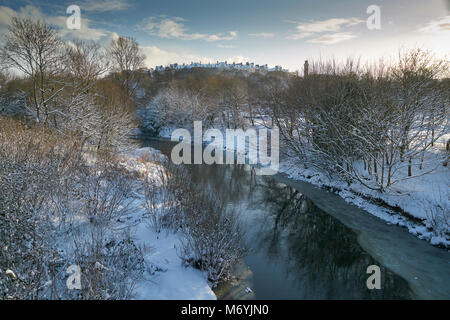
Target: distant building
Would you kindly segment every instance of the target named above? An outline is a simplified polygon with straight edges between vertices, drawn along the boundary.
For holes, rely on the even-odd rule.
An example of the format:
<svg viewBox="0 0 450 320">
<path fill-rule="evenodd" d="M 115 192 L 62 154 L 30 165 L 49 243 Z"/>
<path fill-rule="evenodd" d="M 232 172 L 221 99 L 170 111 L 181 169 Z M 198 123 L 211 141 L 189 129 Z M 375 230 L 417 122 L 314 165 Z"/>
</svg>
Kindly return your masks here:
<svg viewBox="0 0 450 320">
<path fill-rule="evenodd" d="M 280 66 L 276 66 L 269 69 L 267 64 L 263 65 L 256 65 L 253 63 L 248 62 L 244 63 L 238 63 L 234 62 L 230 65 L 227 61 L 223 62 L 218 61 L 215 63 L 211 63 L 203 64 L 200 62 L 192 62 L 188 64 L 183 63 L 182 65 L 178 65 L 177 63 L 171 64 L 165 67 L 163 66 L 156 66 L 154 71 L 176 70 L 198 68 L 208 68 L 212 69 L 233 70 L 244 70 L 250 72 L 254 72 L 259 71 L 263 72 L 272 71 L 277 71 L 288 72 L 288 70 L 284 69 Z"/>
</svg>

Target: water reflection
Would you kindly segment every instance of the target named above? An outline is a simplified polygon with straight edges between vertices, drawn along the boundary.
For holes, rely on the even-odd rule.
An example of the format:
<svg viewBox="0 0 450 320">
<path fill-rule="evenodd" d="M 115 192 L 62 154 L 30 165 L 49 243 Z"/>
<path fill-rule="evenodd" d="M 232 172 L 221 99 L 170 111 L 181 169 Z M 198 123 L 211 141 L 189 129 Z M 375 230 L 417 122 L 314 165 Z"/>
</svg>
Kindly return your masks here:
<svg viewBox="0 0 450 320">
<path fill-rule="evenodd" d="M 410 292 L 406 282 L 393 274 L 385 268 L 381 267 L 382 281 L 381 290 L 368 290 L 366 286 L 366 269 L 368 265 L 379 264 L 361 249 L 353 232 L 338 221 L 316 207 L 310 200 L 293 188 L 277 183 L 273 180 L 267 179 L 264 191 L 264 203 L 268 209 L 268 216 L 272 217 L 273 224 L 266 224 L 260 231 L 259 235 L 253 239 L 257 245 L 258 250 L 265 250 L 269 258 L 275 261 L 280 261 L 287 278 L 297 290 L 292 290 L 293 298 L 318 299 L 403 299 L 410 298 Z"/>
<path fill-rule="evenodd" d="M 241 219 L 247 233 L 246 239 L 251 252 L 244 260 L 247 267 L 241 265 L 237 269 L 237 275 L 245 278 L 245 285 L 237 283 L 227 284 L 220 289 L 222 297 L 231 298 L 250 298 L 243 290 L 251 285 L 255 299 L 405 299 L 412 298 L 412 294 L 406 281 L 384 268 L 361 248 L 357 241 L 357 234 L 334 218 L 318 208 L 307 198 L 296 189 L 277 182 L 269 177 L 257 176 L 253 168 L 245 165 L 191 165 L 186 167 L 191 171 L 193 179 L 207 190 L 215 194 L 241 214 Z M 373 264 L 379 265 L 381 269 L 381 290 L 368 290 L 365 282 L 369 276 L 366 272 L 367 267 Z M 167 146 L 157 141 L 158 145 L 146 144 L 167 152 Z"/>
</svg>

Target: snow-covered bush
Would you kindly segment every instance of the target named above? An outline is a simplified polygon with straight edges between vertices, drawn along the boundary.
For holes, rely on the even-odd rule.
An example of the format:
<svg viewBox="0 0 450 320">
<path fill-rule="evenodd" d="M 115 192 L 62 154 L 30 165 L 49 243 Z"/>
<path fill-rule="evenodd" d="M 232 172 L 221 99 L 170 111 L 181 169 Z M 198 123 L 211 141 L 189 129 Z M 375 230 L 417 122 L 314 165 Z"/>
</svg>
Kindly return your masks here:
<svg viewBox="0 0 450 320">
<path fill-rule="evenodd" d="M 141 249 L 135 244 L 130 235 L 125 233 L 119 234 L 104 229 L 102 230 L 94 227 L 90 230 L 88 238 L 81 236 L 74 241 L 75 245 L 73 262 L 81 268 L 81 290 L 78 294 L 77 298 L 85 300 L 109 300 L 128 299 L 132 298 L 134 287 L 137 281 L 141 279 L 145 269 L 145 265 Z"/>
<path fill-rule="evenodd" d="M 370 68 L 362 68 L 357 61 L 349 60 L 343 64 L 339 64 L 334 61 L 313 63 L 311 73 L 306 77 L 292 80 L 286 89 L 276 83 L 269 86 L 266 99 L 271 109 L 273 120 L 278 127 L 288 156 L 294 156 L 301 160 L 305 166 L 312 166 L 327 173 L 333 177 L 349 183 L 356 182 L 369 189 L 384 192 L 401 181 L 414 178 L 429 173 L 435 169 L 438 155 L 433 152 L 434 144 L 443 136 L 449 132 L 449 117 L 448 82 L 439 78 L 448 71 L 449 65 L 446 61 L 435 59 L 428 51 L 416 49 L 400 53 L 398 61 L 389 67 L 381 63 Z"/>
<path fill-rule="evenodd" d="M 140 276 L 144 267 L 141 250 L 133 242 L 127 226 L 122 224 L 121 218 L 132 211 L 132 196 L 131 179 L 127 173 L 113 162 L 112 158 L 104 158 L 90 166 L 85 163 L 81 155 L 80 142 L 59 133 L 55 130 L 38 126 L 28 127 L 22 122 L 5 118 L 0 121 L 0 299 L 123 299 L 131 296 L 134 283 Z M 74 264 L 80 266 L 83 286 L 81 291 L 69 290 L 66 285 L 67 267 Z"/>
<path fill-rule="evenodd" d="M 145 131 L 156 134 L 165 129 L 181 128 L 192 129 L 193 121 L 202 121 L 203 128 L 217 127 L 234 129 L 247 127 L 247 117 L 253 124 L 259 108 L 255 106 L 256 97 L 249 98 L 248 79 L 242 79 L 238 76 L 215 75 L 203 78 L 198 81 L 191 78 L 173 80 L 166 86 L 160 89 L 145 108 L 138 111 L 138 116 Z"/>
<path fill-rule="evenodd" d="M 71 262 L 81 267 L 81 282 L 82 288 L 77 298 L 90 300 L 95 299 L 128 299 L 132 297 L 134 285 L 141 277 L 145 269 L 142 251 L 134 242 L 128 226 L 122 223 L 127 215 L 131 214 L 136 209 L 133 205 L 133 183 L 132 176 L 123 168 L 117 164 L 102 160 L 90 168 L 90 173 L 81 183 L 81 191 L 82 197 L 78 223 L 74 224 L 72 230 L 72 246 L 69 246 L 69 250 L 72 254 Z"/>
<path fill-rule="evenodd" d="M 205 194 L 197 194 L 195 199 L 189 199 L 195 204 L 186 209 L 186 220 L 187 224 L 183 230 L 185 235 L 180 248 L 180 255 L 187 265 L 192 265 L 207 272 L 208 279 L 214 286 L 221 281 L 229 279 L 232 268 L 244 255 L 246 251 L 243 245 L 243 232 L 240 228 L 237 215 L 233 212 L 228 211 L 226 207 L 210 196 Z"/>
<path fill-rule="evenodd" d="M 157 167 L 157 175 L 152 177 L 146 177 L 144 181 L 144 187 L 145 205 L 147 216 L 150 221 L 150 225 L 154 228 L 156 232 L 160 232 L 163 227 L 169 228 L 175 230 L 182 225 L 182 211 L 177 201 L 176 196 L 175 179 L 165 166 L 160 163 Z"/>
<path fill-rule="evenodd" d="M 208 280 L 214 285 L 223 280 L 229 279 L 231 269 L 244 255 L 246 251 L 243 241 L 243 231 L 240 227 L 238 216 L 232 211 L 228 210 L 225 204 L 203 190 L 193 182 L 189 172 L 185 167 L 174 165 L 167 161 L 161 161 L 157 177 L 146 180 L 144 192 L 150 227 L 155 228 L 159 232 L 163 226 L 181 234 L 181 244 L 177 252 L 186 265 L 191 265 L 207 272 Z"/>
<path fill-rule="evenodd" d="M 185 88 L 182 88 L 174 84 L 161 90 L 151 101 L 143 115 L 147 118 L 144 123 L 145 125 L 144 129 L 156 131 L 164 127 L 175 128 L 191 127 L 194 120 L 206 120 L 207 114 L 207 102 L 202 94 Z"/>
<path fill-rule="evenodd" d="M 13 271 L 16 277 L 10 278 L 1 273 L 0 295 L 4 298 L 25 299 L 34 299 L 41 298 L 43 293 L 46 289 L 46 284 L 54 278 L 55 262 L 59 255 L 55 240 L 58 228 L 58 212 L 52 200 L 53 193 L 59 189 L 60 185 L 67 182 L 61 179 L 63 173 L 68 169 L 75 173 L 76 161 L 72 161 L 74 153 L 71 144 L 52 132 L 41 128 L 35 128 L 27 129 L 21 122 L 3 119 L 0 122 L 0 242 L 2 248 L 0 252 L 0 269 Z"/>
<path fill-rule="evenodd" d="M 443 239 L 450 238 L 450 199 L 446 199 L 442 191 L 438 191 L 433 200 L 428 202 L 424 204 L 424 209 L 426 213 L 428 225 L 433 231 L 434 234 L 438 237 L 442 237 Z"/>
<path fill-rule="evenodd" d="M 183 214 L 182 225 L 182 231 L 184 235 L 180 250 L 180 255 L 186 264 L 192 265 L 207 272 L 208 279 L 215 285 L 220 281 L 228 279 L 232 268 L 244 255 L 246 251 L 243 241 L 243 231 L 240 227 L 238 216 L 234 212 L 229 210 L 226 205 L 217 198 L 201 189 L 191 179 L 188 172 L 182 167 L 171 166 L 176 168 L 169 169 L 173 177 L 172 189 L 175 194 Z"/>
<path fill-rule="evenodd" d="M 117 165 L 106 162 L 107 163 L 97 163 L 96 167 L 92 168 L 90 176 L 86 177 L 81 190 L 83 198 L 83 213 L 88 220 L 92 223 L 106 227 L 113 222 L 130 213 L 132 209 L 132 181 L 128 173 L 123 169 Z"/>
</svg>

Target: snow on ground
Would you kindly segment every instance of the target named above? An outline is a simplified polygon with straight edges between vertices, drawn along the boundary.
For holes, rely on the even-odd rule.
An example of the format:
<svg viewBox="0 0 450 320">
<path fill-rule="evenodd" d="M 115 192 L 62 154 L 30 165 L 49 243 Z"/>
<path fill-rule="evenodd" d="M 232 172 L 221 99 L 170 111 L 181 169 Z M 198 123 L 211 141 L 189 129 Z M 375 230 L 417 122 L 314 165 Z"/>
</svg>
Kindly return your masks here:
<svg viewBox="0 0 450 320">
<path fill-rule="evenodd" d="M 281 163 L 280 171 L 285 173 L 291 178 L 305 181 L 321 187 L 329 188 L 338 194 L 345 200 L 390 223 L 405 227 L 413 234 L 428 241 L 434 245 L 441 245 L 445 247 L 450 247 L 450 220 L 450 168 L 442 166 L 443 158 L 436 155 L 437 149 L 429 153 L 430 159 L 421 171 L 413 165 L 413 175 L 423 172 L 433 171 L 427 174 L 409 179 L 401 180 L 384 192 L 368 189 L 356 181 L 350 185 L 340 180 L 331 178 L 314 168 L 306 169 L 294 160 L 290 159 Z M 397 207 L 404 211 L 406 215 L 402 214 L 395 210 L 375 203 L 378 199 L 392 207 Z M 405 167 L 399 178 L 407 178 L 407 171 Z M 437 229 L 435 224 L 436 220 L 440 220 Z M 444 137 L 440 142 L 445 141 Z"/>
<path fill-rule="evenodd" d="M 336 178 L 331 178 L 316 168 L 304 169 L 304 166 L 295 159 L 281 159 L 279 172 L 285 173 L 292 179 L 302 180 L 324 188 L 333 190 L 345 200 L 361 208 L 375 216 L 389 223 L 405 227 L 420 239 L 424 239 L 435 245 L 439 245 L 450 248 L 450 166 L 443 167 L 443 157 L 438 154 L 442 152 L 439 148 L 443 148 L 446 141 L 450 138 L 450 134 L 442 137 L 436 144 L 435 148 L 430 151 L 424 164 L 423 170 L 419 170 L 417 166 L 413 166 L 415 178 L 407 179 L 407 167 L 402 170 L 397 178 L 400 180 L 384 192 L 369 189 L 356 181 L 350 185 Z M 377 200 L 381 200 L 389 206 L 403 210 L 407 214 L 401 214 L 396 210 L 377 204 Z M 420 176 L 424 171 L 429 173 Z"/>
<path fill-rule="evenodd" d="M 431 230 L 431 222 L 427 212 L 435 203 L 436 194 L 440 192 L 443 202 L 446 202 L 446 208 L 449 208 L 449 188 L 450 174 L 449 169 L 441 166 L 435 172 L 413 179 L 400 182 L 390 192 L 382 193 L 374 190 L 370 190 L 355 182 L 349 186 L 344 182 L 337 180 L 332 180 L 324 174 L 313 168 L 308 169 L 304 169 L 293 161 L 286 161 L 281 163 L 280 171 L 286 173 L 290 178 L 305 181 L 321 187 L 333 188 L 337 194 L 349 203 L 351 203 L 365 210 L 373 215 L 390 223 L 408 228 L 409 232 L 417 236 L 421 239 L 429 240 L 431 244 L 450 247 L 450 240 L 448 237 L 440 236 Z M 389 205 L 393 207 L 398 207 L 413 217 L 423 221 L 415 221 L 393 210 L 371 202 L 359 195 L 360 194 L 385 201 Z"/>
<path fill-rule="evenodd" d="M 210 300 L 217 298 L 209 286 L 204 273 L 191 267 L 187 267 L 183 266 L 181 260 L 177 254 L 176 247 L 178 246 L 180 239 L 178 235 L 163 231 L 159 234 L 153 231 L 145 225 L 145 223 L 138 224 L 136 235 L 139 243 L 150 245 L 151 249 L 144 257 L 147 264 L 158 268 L 154 275 L 140 282 L 136 288 L 136 299 L 154 299 L 156 300 L 167 299 L 171 300 L 176 299 L 189 300 L 193 299 Z"/>
<path fill-rule="evenodd" d="M 217 298 L 208 283 L 205 272 L 189 267 L 182 266 L 182 261 L 177 254 L 177 245 L 178 247 L 182 236 L 164 229 L 159 233 L 149 226 L 147 222 L 143 218 L 145 211 L 143 207 L 143 199 L 138 197 L 136 205 L 139 209 L 130 220 L 134 222 L 136 243 L 148 249 L 144 251 L 144 258 L 149 270 L 152 270 L 151 274 L 147 273 L 144 277 L 136 286 L 135 291 L 136 295 L 135 298 L 143 300 L 152 299 L 156 300 L 195 299 L 209 300 Z M 160 164 L 156 162 L 165 158 L 159 151 L 152 148 L 142 148 L 135 151 L 131 154 L 122 155 L 121 164 L 130 171 L 156 178 Z"/>
<path fill-rule="evenodd" d="M 158 150 L 148 147 L 135 150 L 132 154 L 121 154 L 120 164 L 130 172 L 135 172 L 141 175 L 146 175 L 150 178 L 157 179 L 158 175 L 158 171 L 160 167 L 157 162 L 164 160 L 165 156 Z"/>
</svg>

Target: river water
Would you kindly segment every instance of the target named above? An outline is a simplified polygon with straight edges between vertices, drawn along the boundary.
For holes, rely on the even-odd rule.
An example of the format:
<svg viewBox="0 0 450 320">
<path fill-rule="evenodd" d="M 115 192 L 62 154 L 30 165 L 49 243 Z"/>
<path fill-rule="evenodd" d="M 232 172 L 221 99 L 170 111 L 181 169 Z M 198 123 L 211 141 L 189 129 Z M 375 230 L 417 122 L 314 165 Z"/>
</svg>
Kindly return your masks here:
<svg viewBox="0 0 450 320">
<path fill-rule="evenodd" d="M 245 232 L 245 241 L 250 252 L 233 270 L 236 279 L 220 285 L 214 290 L 219 299 L 450 299 L 450 253 L 446 250 L 434 247 L 410 234 L 404 229 L 387 223 L 348 203 L 338 196 L 307 183 L 289 179 L 282 174 L 271 176 L 258 176 L 250 165 L 187 165 L 193 179 L 205 189 L 222 198 L 238 213 Z M 381 289 L 368 289 L 366 283 L 369 275 L 366 268 L 371 265 L 378 265 L 381 271 Z M 173 143 L 159 139 L 145 138 L 142 145 L 158 149 L 169 157 Z"/>
</svg>

